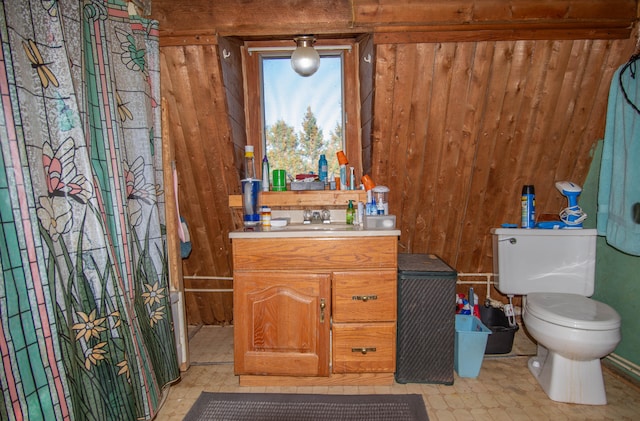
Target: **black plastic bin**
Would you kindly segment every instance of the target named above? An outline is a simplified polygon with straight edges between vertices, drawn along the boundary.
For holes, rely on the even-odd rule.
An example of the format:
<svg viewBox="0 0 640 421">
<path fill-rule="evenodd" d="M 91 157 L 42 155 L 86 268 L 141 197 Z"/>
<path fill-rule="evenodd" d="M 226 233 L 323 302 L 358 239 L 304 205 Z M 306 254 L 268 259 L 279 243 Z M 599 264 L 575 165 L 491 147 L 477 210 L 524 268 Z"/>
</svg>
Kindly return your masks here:
<svg viewBox="0 0 640 421">
<path fill-rule="evenodd" d="M 398 314 L 396 372 L 395 376 L 398 383 L 424 383 L 453 384 L 454 379 L 455 299 L 457 272 L 434 254 L 398 254 Z"/>
<path fill-rule="evenodd" d="M 481 318 L 481 321 L 493 332 L 488 338 L 485 354 L 506 354 L 511 352 L 515 334 L 519 327 L 510 325 L 507 317 L 501 309 L 496 308 L 489 306 L 479 306 Z"/>
</svg>

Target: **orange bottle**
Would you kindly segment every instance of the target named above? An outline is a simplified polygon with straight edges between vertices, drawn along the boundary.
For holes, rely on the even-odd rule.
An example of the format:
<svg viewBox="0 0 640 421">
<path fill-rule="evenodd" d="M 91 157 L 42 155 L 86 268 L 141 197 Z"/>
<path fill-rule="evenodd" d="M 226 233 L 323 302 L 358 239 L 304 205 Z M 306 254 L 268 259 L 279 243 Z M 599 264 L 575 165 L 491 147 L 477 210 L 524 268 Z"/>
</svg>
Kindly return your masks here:
<svg viewBox="0 0 640 421">
<path fill-rule="evenodd" d="M 348 186 L 347 167 L 348 161 L 343 151 L 337 151 L 337 157 L 340 168 L 339 185 L 338 183 L 338 179 L 336 176 L 336 183 L 340 190 L 348 190 Z"/>
</svg>

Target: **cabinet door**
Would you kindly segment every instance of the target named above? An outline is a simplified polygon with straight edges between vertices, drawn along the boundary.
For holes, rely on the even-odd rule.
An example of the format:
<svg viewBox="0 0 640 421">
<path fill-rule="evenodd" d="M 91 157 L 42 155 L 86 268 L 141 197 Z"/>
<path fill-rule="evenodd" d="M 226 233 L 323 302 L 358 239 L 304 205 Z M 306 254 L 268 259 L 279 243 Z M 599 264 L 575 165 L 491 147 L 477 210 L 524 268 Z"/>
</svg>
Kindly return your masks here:
<svg viewBox="0 0 640 421">
<path fill-rule="evenodd" d="M 236 374 L 252 374 L 306 376 L 329 376 L 330 298 L 330 273 L 311 273 L 284 271 L 280 272 L 267 272 L 237 271 L 234 275 L 234 357 Z"/>
</svg>

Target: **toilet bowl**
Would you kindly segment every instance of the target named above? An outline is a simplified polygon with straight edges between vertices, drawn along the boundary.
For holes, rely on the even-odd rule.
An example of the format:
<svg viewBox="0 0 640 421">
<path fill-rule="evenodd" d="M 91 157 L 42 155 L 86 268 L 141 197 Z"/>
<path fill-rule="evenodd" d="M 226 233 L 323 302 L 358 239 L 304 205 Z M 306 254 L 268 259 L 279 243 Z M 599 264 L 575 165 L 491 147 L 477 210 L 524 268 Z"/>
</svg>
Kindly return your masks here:
<svg viewBox="0 0 640 421">
<path fill-rule="evenodd" d="M 600 359 L 612 352 L 620 341 L 620 317 L 614 309 L 605 304 L 578 294 L 566 293 L 531 293 L 526 296 L 523 318 L 525 328 L 538 344 L 538 354 L 530 359 L 528 365 L 530 370 L 549 397 L 554 401 L 583 404 L 602 405 L 607 403 L 601 368 Z"/>
</svg>

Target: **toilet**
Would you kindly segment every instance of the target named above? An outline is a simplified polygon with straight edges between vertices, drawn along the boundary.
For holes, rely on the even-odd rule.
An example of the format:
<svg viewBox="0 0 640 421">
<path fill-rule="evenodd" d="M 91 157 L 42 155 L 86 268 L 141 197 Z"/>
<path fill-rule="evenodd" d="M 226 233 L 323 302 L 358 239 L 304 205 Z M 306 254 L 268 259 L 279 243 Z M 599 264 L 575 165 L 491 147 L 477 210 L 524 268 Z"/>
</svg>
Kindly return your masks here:
<svg viewBox="0 0 640 421">
<path fill-rule="evenodd" d="M 554 401 L 580 404 L 603 405 L 607 403 L 600 359 L 612 352 L 621 340 L 620 326 L 621 319 L 618 313 L 608 305 L 589 298 L 594 293 L 595 273 L 596 241 L 597 231 L 593 229 L 563 229 L 559 230 L 498 228 L 492 229 L 495 282 L 496 289 L 507 296 L 523 295 L 523 322 L 526 329 L 537 343 L 537 354 L 528 361 L 529 369 L 549 397 Z"/>
</svg>

